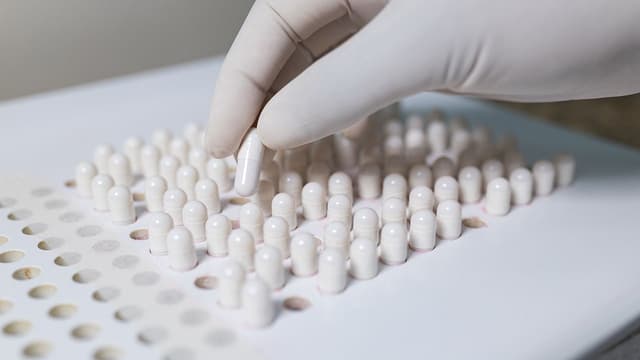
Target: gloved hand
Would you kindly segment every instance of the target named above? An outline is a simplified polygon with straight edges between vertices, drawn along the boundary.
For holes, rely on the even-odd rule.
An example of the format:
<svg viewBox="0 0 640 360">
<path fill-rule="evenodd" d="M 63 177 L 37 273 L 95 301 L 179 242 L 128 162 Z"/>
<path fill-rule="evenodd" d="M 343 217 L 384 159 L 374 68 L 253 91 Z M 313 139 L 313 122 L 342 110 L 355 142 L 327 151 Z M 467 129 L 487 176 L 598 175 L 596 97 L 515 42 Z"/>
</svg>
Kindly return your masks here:
<svg viewBox="0 0 640 360">
<path fill-rule="evenodd" d="M 445 91 L 497 99 L 534 102 L 624 95 L 640 91 L 640 4 L 637 0 L 613 2 L 606 0 L 546 0 L 528 1 L 506 0 L 483 1 L 475 0 L 256 0 L 222 67 L 215 90 L 207 134 L 207 147 L 215 157 L 225 157 L 236 151 L 246 130 L 257 120 L 258 133 L 263 143 L 273 149 L 289 148 L 313 141 L 346 128 L 365 116 L 403 97 L 422 91 Z"/>
</svg>

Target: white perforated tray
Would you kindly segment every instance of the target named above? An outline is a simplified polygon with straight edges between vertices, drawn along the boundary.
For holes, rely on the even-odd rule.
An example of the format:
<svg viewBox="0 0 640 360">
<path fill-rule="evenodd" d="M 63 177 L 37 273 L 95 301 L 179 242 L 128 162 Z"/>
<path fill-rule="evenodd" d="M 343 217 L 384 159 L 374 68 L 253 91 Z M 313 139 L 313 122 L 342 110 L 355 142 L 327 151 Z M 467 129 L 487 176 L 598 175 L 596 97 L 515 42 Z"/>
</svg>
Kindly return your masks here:
<svg viewBox="0 0 640 360">
<path fill-rule="evenodd" d="M 466 230 L 460 240 L 440 242 L 434 252 L 412 255 L 406 265 L 383 268 L 379 276 L 369 281 L 350 281 L 345 292 L 335 297 L 318 294 L 313 279 L 294 279 L 274 297 L 280 301 L 291 294 L 309 299 L 313 305 L 304 312 L 282 312 L 270 328 L 259 331 L 243 329 L 235 311 L 221 311 L 215 304 L 215 290 L 206 290 L 193 285 L 197 277 L 213 275 L 220 261 L 200 254 L 201 264 L 189 273 L 175 273 L 166 268 L 165 259 L 147 255 L 145 241 L 130 240 L 129 232 L 144 227 L 144 219 L 126 228 L 113 227 L 105 216 L 93 213 L 87 200 L 78 200 L 63 186 L 78 161 L 89 159 L 96 144 L 110 142 L 118 147 L 129 135 L 148 135 L 152 129 L 165 126 L 177 131 L 188 121 L 205 121 L 217 64 L 215 60 L 2 104 L 0 110 L 3 127 L 0 144 L 2 160 L 0 196 L 19 200 L 16 204 L 0 208 L 0 233 L 8 239 L 0 242 L 0 255 L 19 248 L 26 255 L 18 261 L 0 264 L 0 310 L 9 302 L 14 306 L 0 314 L 0 326 L 25 320 L 33 326 L 22 335 L 0 334 L 0 347 L 7 358 L 21 357 L 26 347 L 41 340 L 51 344 L 51 358 L 86 358 L 120 354 L 122 358 L 156 358 L 171 354 L 176 358 L 237 358 L 258 356 L 273 359 L 384 358 L 542 358 L 575 357 L 587 353 L 620 330 L 640 313 L 640 264 L 637 260 L 640 242 L 633 229 L 640 206 L 640 153 L 550 126 L 476 101 L 431 94 L 415 97 L 402 104 L 407 109 L 425 111 L 437 106 L 449 115 L 464 115 L 473 122 L 487 124 L 499 133 L 508 131 L 518 136 L 522 152 L 530 162 L 567 150 L 575 155 L 579 166 L 576 184 L 514 211 L 502 219 L 483 214 L 479 206 L 464 207 L 465 216 L 478 215 L 488 224 L 488 228 Z M 144 316 L 124 323 L 113 315 L 125 305 L 141 307 Z M 73 304 L 78 311 L 67 319 L 52 318 L 47 312 L 57 304 Z M 32 299 L 28 290 L 43 284 L 52 284 L 59 290 L 48 299 Z M 97 269 L 102 275 L 92 283 L 77 284 L 72 275 L 86 268 Z M 78 340 L 71 330 L 86 323 L 101 328 L 93 339 Z M 106 303 L 93 299 L 94 291 L 108 286 L 120 290 L 119 295 Z M 46 251 L 36 245 L 48 235 L 65 238 L 63 247 Z M 13 271 L 29 266 L 41 269 L 40 275 L 30 280 L 14 280 Z M 69 252 L 81 254 L 78 264 L 56 266 L 55 258 Z M 35 235 L 21 234 L 21 229 L 35 221 L 49 225 L 45 232 Z M 77 236 L 79 226 L 97 225 L 103 232 L 91 237 Z M 33 216 L 18 221 L 6 218 L 18 209 L 29 209 Z M 51 199 L 60 199 L 69 204 L 57 209 L 46 209 Z M 46 186 L 54 193 L 37 198 L 32 191 Z M 143 339 L 157 338 L 154 345 L 140 340 L 141 331 L 156 328 Z M 174 305 L 161 303 L 173 300 L 178 292 L 184 296 Z M 152 281 L 156 272 L 158 281 L 145 287 L 137 284 Z M 134 256 L 138 262 L 123 261 L 123 255 Z M 121 244 L 117 249 L 106 251 L 112 243 Z M 320 225 L 309 225 L 316 234 Z"/>
</svg>

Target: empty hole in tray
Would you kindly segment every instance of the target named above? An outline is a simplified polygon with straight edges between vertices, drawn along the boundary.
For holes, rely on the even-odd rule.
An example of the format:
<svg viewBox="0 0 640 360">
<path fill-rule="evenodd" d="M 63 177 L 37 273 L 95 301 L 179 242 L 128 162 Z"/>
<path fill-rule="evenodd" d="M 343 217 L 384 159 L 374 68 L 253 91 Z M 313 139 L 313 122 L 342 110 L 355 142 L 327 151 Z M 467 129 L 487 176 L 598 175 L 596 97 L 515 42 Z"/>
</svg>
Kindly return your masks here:
<svg viewBox="0 0 640 360">
<path fill-rule="evenodd" d="M 112 265 L 116 268 L 121 269 L 131 269 L 135 267 L 139 262 L 140 260 L 138 256 L 129 254 L 125 254 L 117 257 L 112 261 Z"/>
<path fill-rule="evenodd" d="M 25 256 L 25 253 L 19 250 L 9 250 L 0 254 L 0 263 L 8 263 L 15 262 L 21 259 Z"/>
<path fill-rule="evenodd" d="M 3 328 L 3 333 L 7 335 L 14 336 L 20 336 L 24 335 L 30 331 L 32 327 L 31 322 L 24 320 L 17 320 L 7 323 Z"/>
<path fill-rule="evenodd" d="M 29 218 L 33 215 L 32 211 L 31 211 L 27 209 L 18 209 L 8 214 L 7 217 L 9 220 L 16 221 L 25 220 Z"/>
<path fill-rule="evenodd" d="M 50 284 L 44 284 L 35 287 L 29 290 L 28 294 L 31 298 L 38 299 L 45 299 L 50 297 L 56 294 L 57 290 L 57 286 Z"/>
<path fill-rule="evenodd" d="M 10 311 L 13 306 L 13 304 L 11 301 L 4 299 L 0 299 L 0 315 L 1 315 Z"/>
<path fill-rule="evenodd" d="M 205 310 L 197 308 L 192 308 L 194 309 L 189 309 L 183 312 L 180 316 L 180 320 L 183 324 L 191 326 L 197 326 L 202 324 L 206 322 L 210 319 L 210 314 Z"/>
<path fill-rule="evenodd" d="M 157 293 L 156 300 L 159 304 L 168 305 L 173 305 L 178 303 L 182 301 L 185 295 L 180 291 L 176 289 L 170 289 L 166 290 L 163 290 Z"/>
<path fill-rule="evenodd" d="M 149 236 L 148 231 L 148 229 L 139 229 L 132 231 L 129 235 L 131 239 L 136 240 L 148 240 Z"/>
<path fill-rule="evenodd" d="M 124 322 L 128 322 L 132 321 L 141 317 L 144 311 L 139 307 L 134 305 L 126 306 L 120 308 L 114 313 L 114 317 L 118 320 Z"/>
<path fill-rule="evenodd" d="M 53 193 L 53 189 L 45 187 L 41 187 L 39 188 L 33 189 L 31 193 L 33 197 L 44 197 L 49 195 Z"/>
<path fill-rule="evenodd" d="M 95 300 L 101 302 L 108 302 L 116 298 L 120 295 L 120 290 L 114 287 L 106 286 L 108 287 L 103 287 L 93 292 L 92 297 Z"/>
<path fill-rule="evenodd" d="M 77 311 L 77 306 L 72 304 L 60 304 L 51 308 L 48 313 L 52 317 L 58 319 L 66 319 L 72 317 Z"/>
<path fill-rule="evenodd" d="M 174 348 L 168 351 L 163 358 L 163 359 L 168 360 L 190 360 L 195 359 L 195 355 L 193 351 L 187 348 L 184 348 L 180 347 L 178 348 Z"/>
<path fill-rule="evenodd" d="M 93 359 L 98 360 L 115 360 L 120 359 L 124 356 L 124 352 L 120 349 L 116 347 L 112 346 L 104 346 L 97 349 L 94 353 Z"/>
<path fill-rule="evenodd" d="M 303 311 L 307 309 L 307 308 L 311 306 L 311 302 L 308 300 L 304 298 L 297 296 L 293 296 L 286 298 L 283 303 L 283 307 L 288 310 L 297 311 Z"/>
<path fill-rule="evenodd" d="M 64 239 L 55 237 L 50 237 L 38 242 L 37 246 L 39 249 L 47 251 L 55 249 L 61 247 L 64 243 Z"/>
<path fill-rule="evenodd" d="M 151 271 L 145 271 L 136 274 L 132 277 L 132 281 L 135 285 L 140 286 L 150 286 L 155 284 L 159 281 L 160 277 L 158 273 Z"/>
<path fill-rule="evenodd" d="M 96 242 L 92 247 L 93 250 L 97 252 L 110 252 L 115 250 L 119 248 L 120 244 L 118 241 L 112 240 L 103 240 Z"/>
<path fill-rule="evenodd" d="M 61 254 L 54 259 L 54 263 L 59 266 L 64 266 L 62 267 L 71 266 L 77 264 L 82 259 L 82 255 L 80 253 L 72 252 L 66 252 Z"/>
<path fill-rule="evenodd" d="M 0 246 L 1 246 L 8 242 L 8 237 L 0 235 Z"/>
<path fill-rule="evenodd" d="M 101 227 L 97 225 L 87 225 L 81 227 L 77 229 L 76 233 L 81 237 L 91 237 L 96 235 L 102 232 L 103 231 L 102 227 Z"/>
<path fill-rule="evenodd" d="M 77 184 L 75 180 L 76 179 L 70 179 L 64 182 L 64 186 L 68 188 L 74 188 L 78 185 Z"/>
<path fill-rule="evenodd" d="M 478 217 L 469 217 L 471 218 L 466 218 L 462 220 L 462 223 L 465 227 L 470 228 L 478 228 L 487 227 L 487 225 L 483 220 Z"/>
<path fill-rule="evenodd" d="M 14 206 L 17 202 L 17 200 L 7 197 L 3 197 L 1 198 L 0 199 L 0 209 L 3 208 L 10 207 Z"/>
<path fill-rule="evenodd" d="M 208 290 L 217 288 L 218 284 L 218 278 L 214 276 L 204 275 L 206 276 L 201 276 L 195 279 L 194 284 L 197 288 L 204 289 Z"/>
<path fill-rule="evenodd" d="M 72 277 L 73 281 L 80 284 L 84 284 L 92 282 L 99 278 L 102 274 L 100 272 L 94 269 L 82 269 L 74 274 Z"/>
<path fill-rule="evenodd" d="M 145 201 L 145 194 L 140 192 L 134 192 L 132 195 L 134 201 L 138 202 Z"/>
<path fill-rule="evenodd" d="M 95 324 L 89 323 L 81 324 L 75 327 L 71 331 L 71 336 L 76 339 L 81 340 L 90 340 L 96 337 L 101 330 L 99 326 Z"/>
<path fill-rule="evenodd" d="M 230 199 L 229 198 L 229 203 L 235 205 L 243 205 L 249 203 L 250 201 L 249 199 L 240 197 L 234 197 Z"/>
<path fill-rule="evenodd" d="M 141 330 L 138 334 L 137 338 L 141 342 L 147 345 L 152 345 L 164 341 L 168 336 L 168 332 L 165 328 L 158 326 L 151 326 Z"/>
<path fill-rule="evenodd" d="M 36 235 L 41 233 L 47 230 L 48 227 L 47 224 L 41 223 L 33 223 L 26 226 L 21 230 L 23 234 L 28 235 Z"/>
<path fill-rule="evenodd" d="M 67 206 L 68 206 L 68 202 L 66 200 L 60 199 L 51 199 L 53 200 L 49 200 L 44 203 L 44 207 L 49 210 L 54 210 L 63 208 Z"/>
<path fill-rule="evenodd" d="M 222 347 L 227 346 L 231 344 L 236 340 L 236 336 L 234 332 L 229 329 L 223 328 L 217 328 L 208 332 L 205 336 L 205 342 L 210 345 L 214 347 Z"/>
<path fill-rule="evenodd" d="M 61 215 L 60 215 L 58 219 L 62 222 L 67 223 L 72 223 L 77 222 L 83 219 L 84 215 L 80 212 L 72 211 L 68 212 L 66 212 Z"/>
<path fill-rule="evenodd" d="M 23 350 L 23 354 L 27 357 L 32 358 L 38 358 L 47 356 L 52 350 L 54 346 L 50 342 L 40 340 L 34 341 L 25 346 Z"/>
<path fill-rule="evenodd" d="M 35 267 L 28 266 L 28 267 L 19 268 L 13 272 L 12 277 L 17 280 L 29 280 L 34 278 L 40 275 L 41 274 L 41 270 L 39 268 Z"/>
</svg>

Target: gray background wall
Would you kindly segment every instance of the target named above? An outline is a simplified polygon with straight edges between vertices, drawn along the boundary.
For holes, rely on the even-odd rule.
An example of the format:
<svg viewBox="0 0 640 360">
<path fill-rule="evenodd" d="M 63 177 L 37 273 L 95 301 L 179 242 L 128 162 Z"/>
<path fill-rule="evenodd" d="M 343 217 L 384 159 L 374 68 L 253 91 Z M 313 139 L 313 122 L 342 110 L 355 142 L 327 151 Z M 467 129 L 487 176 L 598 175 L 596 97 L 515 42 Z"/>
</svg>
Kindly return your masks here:
<svg viewBox="0 0 640 360">
<path fill-rule="evenodd" d="M 253 1 L 245 0 L 0 0 L 0 101 L 33 93 L 86 82 L 224 53 L 233 39 Z"/>
</svg>

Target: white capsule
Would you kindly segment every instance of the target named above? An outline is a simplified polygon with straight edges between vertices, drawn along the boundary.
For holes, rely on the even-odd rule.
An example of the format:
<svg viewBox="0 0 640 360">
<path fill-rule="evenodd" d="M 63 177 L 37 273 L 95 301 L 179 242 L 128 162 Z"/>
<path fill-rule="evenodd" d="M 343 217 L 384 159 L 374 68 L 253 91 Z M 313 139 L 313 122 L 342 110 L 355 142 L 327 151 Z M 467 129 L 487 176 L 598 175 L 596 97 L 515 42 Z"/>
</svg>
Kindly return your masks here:
<svg viewBox="0 0 640 360">
<path fill-rule="evenodd" d="M 108 192 L 115 184 L 113 180 L 109 175 L 105 174 L 98 174 L 93 178 L 92 183 L 92 197 L 94 201 L 94 209 L 98 211 L 109 211 L 108 198 Z"/>
<path fill-rule="evenodd" d="M 397 222 L 405 224 L 406 218 L 406 205 L 405 201 L 398 198 L 390 198 L 383 201 L 382 210 L 382 223 L 383 225 L 388 223 Z"/>
<path fill-rule="evenodd" d="M 275 189 L 273 184 L 269 181 L 264 179 L 259 181 L 259 186 L 258 184 L 257 190 L 250 198 L 252 202 L 258 205 L 266 216 L 271 216 L 271 206 L 272 200 L 275 194 Z"/>
<path fill-rule="evenodd" d="M 388 265 L 398 265 L 406 262 L 408 253 L 407 232 L 405 223 L 392 222 L 384 225 L 381 231 L 380 254 L 381 261 Z"/>
<path fill-rule="evenodd" d="M 448 136 L 447 132 L 447 128 L 444 122 L 436 120 L 429 123 L 427 127 L 427 133 L 428 141 L 430 145 L 432 152 L 439 153 L 445 151 L 447 147 L 447 140 Z"/>
<path fill-rule="evenodd" d="M 167 255 L 167 236 L 169 232 L 173 227 L 173 222 L 171 218 L 168 214 L 161 212 L 149 214 L 148 232 L 149 244 L 149 250 L 152 255 Z"/>
<path fill-rule="evenodd" d="M 209 178 L 215 182 L 218 186 L 219 191 L 222 193 L 228 192 L 232 188 L 232 184 L 229 177 L 229 171 L 228 166 L 225 160 L 216 158 L 210 158 L 207 164 L 206 172 Z"/>
<path fill-rule="evenodd" d="M 503 164 L 499 160 L 493 159 L 489 159 L 484 162 L 481 169 L 483 176 L 483 182 L 485 187 L 494 179 L 500 177 L 505 177 L 505 172 Z"/>
<path fill-rule="evenodd" d="M 170 145 L 172 137 L 170 130 L 166 129 L 158 129 L 153 132 L 151 141 L 153 145 L 155 145 L 160 151 L 162 156 L 169 155 L 170 151 Z"/>
<path fill-rule="evenodd" d="M 379 197 L 381 192 L 381 171 L 378 165 L 373 163 L 369 163 L 360 168 L 360 170 L 358 173 L 358 191 L 361 198 L 366 199 L 374 199 Z"/>
<path fill-rule="evenodd" d="M 92 180 L 98 174 L 96 167 L 92 163 L 88 162 L 81 162 L 76 166 L 75 171 L 75 180 L 77 193 L 82 197 L 92 197 Z"/>
<path fill-rule="evenodd" d="M 288 225 L 285 219 L 277 216 L 273 216 L 264 221 L 263 234 L 264 243 L 279 250 L 283 258 L 288 258 L 290 255 L 290 235 Z"/>
<path fill-rule="evenodd" d="M 229 257 L 237 261 L 243 265 L 248 272 L 250 272 L 254 270 L 255 241 L 250 233 L 246 229 L 239 228 L 231 231 L 228 238 L 228 249 Z"/>
<path fill-rule="evenodd" d="M 286 193 L 293 197 L 296 207 L 301 204 L 302 178 L 297 172 L 291 171 L 286 171 L 280 174 L 279 184 L 278 188 L 280 192 Z"/>
<path fill-rule="evenodd" d="M 340 222 L 329 222 L 324 228 L 323 242 L 324 248 L 335 248 L 339 250 L 344 253 L 345 257 L 348 256 L 349 247 L 350 241 L 350 236 L 349 231 L 347 227 L 344 223 Z"/>
<path fill-rule="evenodd" d="M 437 221 L 436 231 L 439 237 L 443 239 L 456 239 L 460 237 L 462 230 L 461 206 L 456 200 L 445 200 L 437 205 L 436 216 L 436 223 Z"/>
<path fill-rule="evenodd" d="M 262 165 L 262 160 L 264 151 L 264 147 L 259 138 L 257 129 L 253 128 L 246 134 L 243 142 L 238 152 L 237 159 L 237 166 L 234 187 L 235 191 L 241 196 L 248 196 L 254 193 L 257 189 L 259 181 L 260 170 Z"/>
<path fill-rule="evenodd" d="M 207 245 L 207 251 L 210 256 L 226 256 L 228 253 L 228 247 L 227 240 L 232 229 L 231 221 L 223 214 L 216 214 L 209 217 L 205 225 L 205 230 Z"/>
<path fill-rule="evenodd" d="M 113 179 L 116 185 L 120 185 L 127 186 L 131 185 L 133 177 L 132 176 L 130 164 L 128 158 L 123 155 L 119 153 L 115 153 L 110 156 L 109 161 L 108 170 L 109 168 L 109 174 Z"/>
<path fill-rule="evenodd" d="M 431 171 L 426 165 L 422 164 L 416 164 L 410 169 L 409 178 L 409 187 L 412 189 L 419 186 L 423 186 L 431 188 L 433 185 L 433 179 Z"/>
<path fill-rule="evenodd" d="M 342 169 L 349 169 L 357 166 L 358 160 L 358 143 L 354 140 L 347 137 L 342 134 L 336 134 L 333 136 L 334 144 L 334 150 L 338 165 Z"/>
<path fill-rule="evenodd" d="M 297 216 L 294 199 L 289 194 L 285 193 L 279 193 L 273 197 L 271 205 L 271 210 L 272 216 L 282 217 L 287 222 L 289 231 L 296 229 L 297 227 Z"/>
<path fill-rule="evenodd" d="M 131 192 L 126 186 L 116 185 L 109 190 L 107 198 L 109 209 L 113 224 L 118 225 L 126 225 L 131 224 L 136 220 L 136 216 L 133 204 L 133 198 Z"/>
<path fill-rule="evenodd" d="M 488 213 L 492 215 L 498 215 L 500 216 L 505 215 L 510 211 L 511 197 L 511 190 L 509 182 L 505 178 L 499 177 L 491 180 L 487 186 L 485 200 L 485 208 Z"/>
<path fill-rule="evenodd" d="M 568 186 L 573 182 L 575 171 L 576 163 L 574 157 L 568 154 L 559 154 L 554 157 L 553 161 L 555 168 L 556 180 L 556 184 L 561 187 Z"/>
<path fill-rule="evenodd" d="M 365 239 L 370 241 L 377 245 L 379 241 L 379 219 L 377 214 L 372 208 L 362 208 L 355 211 L 353 219 L 353 234 L 354 238 Z"/>
<path fill-rule="evenodd" d="M 407 182 L 403 175 L 397 174 L 391 174 L 384 177 L 383 188 L 383 200 L 395 197 L 404 200 L 407 198 Z"/>
<path fill-rule="evenodd" d="M 459 197 L 459 187 L 458 183 L 454 177 L 448 176 L 442 176 L 436 180 L 434 187 L 434 195 L 436 203 L 437 204 L 442 201 L 449 200 L 454 200 L 458 201 Z"/>
<path fill-rule="evenodd" d="M 218 304 L 225 308 L 239 308 L 242 304 L 242 288 L 243 288 L 246 276 L 246 270 L 239 262 L 232 260 L 227 260 L 223 266 L 219 278 L 218 291 L 217 289 L 218 297 Z"/>
<path fill-rule="evenodd" d="M 386 123 L 384 127 L 384 135 L 388 137 L 389 136 L 400 136 L 404 132 L 404 128 L 402 122 L 395 118 L 391 119 L 389 119 Z"/>
<path fill-rule="evenodd" d="M 408 128 L 405 134 L 404 140 L 405 148 L 405 158 L 410 164 L 414 164 L 423 163 L 425 160 L 427 152 L 427 144 L 424 132 L 420 129 Z"/>
<path fill-rule="evenodd" d="M 221 212 L 221 205 L 219 193 L 217 184 L 213 181 L 207 178 L 205 178 L 198 181 L 195 185 L 195 199 L 203 203 L 206 206 L 208 215 L 216 214 Z"/>
<path fill-rule="evenodd" d="M 159 173 L 165 180 L 169 189 L 177 187 L 177 171 L 180 166 L 180 162 L 176 157 L 169 155 L 162 157 L 160 162 L 159 169 Z"/>
<path fill-rule="evenodd" d="M 207 163 L 209 159 L 207 152 L 203 149 L 199 147 L 195 147 L 190 150 L 189 155 L 189 160 L 188 164 L 195 168 L 198 174 L 198 179 L 203 179 L 207 177 Z"/>
<path fill-rule="evenodd" d="M 163 196 L 163 205 L 164 211 L 171 216 L 175 226 L 183 225 L 182 213 L 182 209 L 186 203 L 187 199 L 186 194 L 181 190 L 176 188 L 174 189 L 170 189 L 165 192 Z"/>
<path fill-rule="evenodd" d="M 188 143 L 185 139 L 179 138 L 174 138 L 170 144 L 170 154 L 175 157 L 180 161 L 181 165 L 185 165 L 188 164 L 188 156 L 190 148 Z"/>
<path fill-rule="evenodd" d="M 370 279 L 376 276 L 378 272 L 378 263 L 377 244 L 367 239 L 357 238 L 351 243 L 350 250 L 350 272 L 353 277 L 357 279 L 364 280 Z"/>
<path fill-rule="evenodd" d="M 196 200 L 191 200 L 186 203 L 182 211 L 182 216 L 184 225 L 191 233 L 195 243 L 203 242 L 206 240 L 205 229 L 205 224 L 207 220 L 207 210 L 204 204 Z"/>
<path fill-rule="evenodd" d="M 471 134 L 467 129 L 461 128 L 459 129 L 452 130 L 450 140 L 450 145 L 451 151 L 455 154 L 459 154 L 466 149 L 471 145 Z"/>
<path fill-rule="evenodd" d="M 291 271 L 294 275 L 302 277 L 311 276 L 317 273 L 318 266 L 318 255 L 317 251 L 319 243 L 318 239 L 311 234 L 306 232 L 299 232 L 292 238 L 290 246 L 291 267 Z"/>
<path fill-rule="evenodd" d="M 176 184 L 178 188 L 184 191 L 186 195 L 188 200 L 195 200 L 195 185 L 198 180 L 197 170 L 191 166 L 187 165 L 182 165 L 178 170 L 176 176 Z"/>
<path fill-rule="evenodd" d="M 260 243 L 263 242 L 263 233 L 264 215 L 260 207 L 253 203 L 249 203 L 242 205 L 240 210 L 239 223 L 239 227 L 249 232 L 256 243 Z"/>
<path fill-rule="evenodd" d="M 261 278 L 255 278 L 246 281 L 243 287 L 242 296 L 242 310 L 245 324 L 251 328 L 262 328 L 266 327 L 272 323 L 275 317 L 275 305 L 271 296 L 271 292 L 268 285 Z"/>
<path fill-rule="evenodd" d="M 167 251 L 170 268 L 177 271 L 187 271 L 193 269 L 197 264 L 196 250 L 191 233 L 184 226 L 179 226 L 172 229 L 167 236 Z"/>
<path fill-rule="evenodd" d="M 344 223 L 349 230 L 351 228 L 352 220 L 352 203 L 350 198 L 345 195 L 341 194 L 337 194 L 329 198 L 327 208 L 327 220 L 331 222 L 335 221 Z"/>
<path fill-rule="evenodd" d="M 406 118 L 405 123 L 407 129 L 416 129 L 422 131 L 424 131 L 424 127 L 425 121 L 420 115 L 416 114 L 411 114 Z"/>
<path fill-rule="evenodd" d="M 429 188 L 425 186 L 419 186 L 412 189 L 409 195 L 409 215 L 411 215 L 418 211 L 425 210 L 432 211 L 434 207 L 435 203 L 435 197 L 433 191 Z"/>
<path fill-rule="evenodd" d="M 446 176 L 456 176 L 457 168 L 454 162 L 448 157 L 442 156 L 435 160 L 431 168 L 433 176 L 433 179 L 437 180 L 441 177 Z"/>
<path fill-rule="evenodd" d="M 401 135 L 392 135 L 386 137 L 383 144 L 383 149 L 385 158 L 400 157 L 404 156 L 405 150 L 405 146 L 404 141 Z"/>
<path fill-rule="evenodd" d="M 318 288 L 322 293 L 331 294 L 336 294 L 342 292 L 346 286 L 347 278 L 346 257 L 344 251 L 334 248 L 325 248 L 319 256 L 318 265 L 318 275 L 316 279 Z"/>
<path fill-rule="evenodd" d="M 159 175 L 159 167 L 160 163 L 161 153 L 157 147 L 149 144 L 144 146 L 141 150 L 140 156 L 141 166 L 141 170 L 144 177 L 148 177 L 155 176 Z"/>
<path fill-rule="evenodd" d="M 555 169 L 553 165 L 550 161 L 545 160 L 541 160 L 534 163 L 533 168 L 533 175 L 534 179 L 535 191 L 536 196 L 545 196 L 550 194 L 553 190 L 554 183 L 555 177 Z"/>
<path fill-rule="evenodd" d="M 524 205 L 530 203 L 532 198 L 533 192 L 533 177 L 531 173 L 528 169 L 524 168 L 519 168 L 512 171 L 509 180 L 511 188 L 512 198 L 513 204 L 518 205 Z"/>
<path fill-rule="evenodd" d="M 462 203 L 466 204 L 479 202 L 482 196 L 482 175 L 479 169 L 474 166 L 466 166 L 460 170 L 458 177 L 459 191 L 460 192 L 459 196 Z"/>
<path fill-rule="evenodd" d="M 163 202 L 163 198 L 165 193 L 168 189 L 166 182 L 163 177 L 157 176 L 153 176 L 146 179 L 144 187 L 145 191 L 145 199 L 147 210 L 150 212 L 159 212 L 163 211 L 164 207 Z"/>
<path fill-rule="evenodd" d="M 327 192 L 328 189 L 328 185 L 330 174 L 330 169 L 328 165 L 324 162 L 314 162 L 307 168 L 307 182 L 315 182 L 323 186 Z"/>
<path fill-rule="evenodd" d="M 411 217 L 409 236 L 409 243 L 411 248 L 416 251 L 430 251 L 435 247 L 436 241 L 436 217 L 432 210 L 428 209 L 424 209 L 414 213 Z"/>
<path fill-rule="evenodd" d="M 346 173 L 342 172 L 336 172 L 329 177 L 328 189 L 328 193 L 330 197 L 341 194 L 347 196 L 353 202 L 353 188 L 351 179 Z"/>
<path fill-rule="evenodd" d="M 142 172 L 141 161 L 141 151 L 144 144 L 143 140 L 138 137 L 129 137 L 125 142 L 123 148 L 123 153 L 128 159 L 130 163 L 133 174 L 138 174 Z"/>
<path fill-rule="evenodd" d="M 194 122 L 190 122 L 185 126 L 184 131 L 184 137 L 192 148 L 201 146 L 202 130 L 200 125 Z"/>
<path fill-rule="evenodd" d="M 99 174 L 109 174 L 109 160 L 114 151 L 113 147 L 109 144 L 103 144 L 96 147 L 94 153 L 93 162 L 96 167 Z"/>
<path fill-rule="evenodd" d="M 265 244 L 256 252 L 254 261 L 256 274 L 259 277 L 268 285 L 270 289 L 275 290 L 281 289 L 285 283 L 285 278 L 282 254 L 280 250 L 274 247 Z"/>
<path fill-rule="evenodd" d="M 307 183 L 302 190 L 302 204 L 304 217 L 308 220 L 318 220 L 324 218 L 326 215 L 326 195 L 323 188 L 320 184 L 311 182 L 313 183 Z"/>
</svg>

